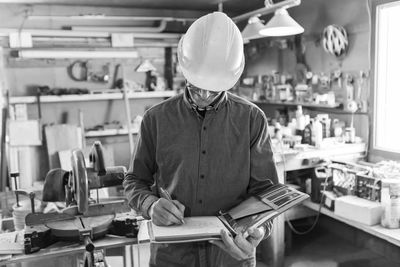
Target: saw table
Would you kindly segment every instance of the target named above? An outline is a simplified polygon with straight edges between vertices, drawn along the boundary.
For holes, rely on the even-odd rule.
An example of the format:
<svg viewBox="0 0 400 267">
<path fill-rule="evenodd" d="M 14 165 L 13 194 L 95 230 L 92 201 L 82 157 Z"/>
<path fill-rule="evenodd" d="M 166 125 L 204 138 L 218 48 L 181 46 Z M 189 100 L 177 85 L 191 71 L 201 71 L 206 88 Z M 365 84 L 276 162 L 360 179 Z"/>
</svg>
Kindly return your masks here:
<svg viewBox="0 0 400 267">
<path fill-rule="evenodd" d="M 68 171 L 60 169 L 51 169 L 46 176 L 42 196 L 43 202 L 65 202 L 66 206 L 61 212 L 45 213 L 35 211 L 33 204 L 34 194 L 15 189 L 18 207 L 18 194 L 24 194 L 31 198 L 32 212 L 25 217 L 24 250 L 26 255 L 33 253 L 37 258 L 37 252 L 54 244 L 59 241 L 70 241 L 84 245 L 84 267 L 108 267 L 102 250 L 92 242 L 109 234 L 131 238 L 136 237 L 138 229 L 137 218 L 136 214 L 132 213 L 125 199 L 114 201 L 107 200 L 100 202 L 98 195 L 96 200 L 90 197 L 90 190 L 96 190 L 100 188 L 121 185 L 127 169 L 123 166 L 105 167 L 101 142 L 95 142 L 87 160 L 80 149 L 73 150 L 71 154 L 71 162 L 72 170 Z"/>
<path fill-rule="evenodd" d="M 25 262 L 24 266 L 40 266 L 45 267 L 49 266 L 66 267 L 72 267 L 79 266 L 77 261 L 82 260 L 82 251 L 85 251 L 85 245 L 75 242 L 59 241 L 33 254 L 15 255 L 8 259 L 0 262 L 0 266 L 7 266 L 11 264 Z M 93 241 L 94 246 L 105 251 L 106 256 L 108 255 L 108 251 L 118 249 L 121 251 L 121 255 L 128 266 L 133 266 L 132 262 L 136 261 L 139 256 L 136 254 L 139 252 L 136 238 L 129 238 L 111 235 L 107 235 L 102 238 Z M 127 247 L 129 252 L 127 255 L 125 252 L 125 247 Z"/>
</svg>

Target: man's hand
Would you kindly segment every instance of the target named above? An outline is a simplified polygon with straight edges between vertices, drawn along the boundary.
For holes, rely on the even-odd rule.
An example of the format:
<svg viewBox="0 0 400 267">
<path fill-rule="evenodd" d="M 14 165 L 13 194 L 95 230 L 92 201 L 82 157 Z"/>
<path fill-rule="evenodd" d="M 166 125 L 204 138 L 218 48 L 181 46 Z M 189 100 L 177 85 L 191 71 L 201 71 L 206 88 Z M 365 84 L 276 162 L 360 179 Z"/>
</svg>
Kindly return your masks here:
<svg viewBox="0 0 400 267">
<path fill-rule="evenodd" d="M 185 206 L 178 201 L 179 200 L 174 200 L 170 201 L 164 198 L 160 198 L 150 206 L 149 215 L 151 217 L 153 224 L 161 226 L 166 226 L 176 224 L 182 224 L 184 215 Z"/>
<path fill-rule="evenodd" d="M 272 222 L 268 222 L 265 227 L 261 227 L 253 229 L 251 228 L 244 234 L 238 233 L 234 239 L 231 234 L 224 230 L 221 231 L 222 241 L 209 241 L 216 245 L 225 251 L 229 254 L 234 258 L 238 260 L 244 260 L 249 258 L 255 256 L 256 247 L 261 241 L 264 238 L 265 234 L 269 235 L 272 227 Z"/>
</svg>

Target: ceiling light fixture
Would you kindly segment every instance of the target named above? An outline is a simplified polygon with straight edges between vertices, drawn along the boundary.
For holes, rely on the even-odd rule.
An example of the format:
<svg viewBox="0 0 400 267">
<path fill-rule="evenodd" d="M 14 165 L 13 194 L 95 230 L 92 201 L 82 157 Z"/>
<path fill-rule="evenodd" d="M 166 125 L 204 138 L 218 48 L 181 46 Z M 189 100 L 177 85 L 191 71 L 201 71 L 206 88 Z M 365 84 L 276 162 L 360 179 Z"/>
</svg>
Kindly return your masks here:
<svg viewBox="0 0 400 267">
<path fill-rule="evenodd" d="M 260 17 L 255 16 L 253 17 L 251 17 L 248 21 L 248 23 L 244 29 L 243 28 L 242 35 L 243 39 L 246 40 L 255 39 L 265 37 L 264 35 L 259 34 L 260 30 L 264 28 L 265 26 L 259 18 Z"/>
<path fill-rule="evenodd" d="M 265 7 L 234 17 L 233 21 L 237 22 L 247 18 L 249 18 L 248 23 L 242 32 L 243 40 L 244 38 L 245 43 L 252 39 L 261 38 L 267 36 L 283 36 L 297 34 L 302 32 L 305 30 L 292 18 L 291 18 L 286 10 L 288 8 L 300 5 L 301 0 L 284 0 L 275 4 L 273 4 L 272 0 L 264 0 Z M 266 14 L 276 12 L 271 21 L 264 26 L 259 18 L 259 17 Z"/>
<path fill-rule="evenodd" d="M 147 59 L 146 59 L 138 65 L 135 70 L 137 72 L 141 72 L 156 71 L 156 69 L 152 63 Z"/>
<path fill-rule="evenodd" d="M 301 0 L 284 0 L 275 4 L 272 3 L 272 0 L 265 0 L 265 7 L 252 11 L 242 14 L 232 18 L 233 21 L 237 23 L 238 22 L 245 19 L 249 19 L 251 17 L 257 16 L 257 17 L 271 13 L 272 13 L 279 9 L 284 8 L 286 9 L 292 7 L 297 6 L 301 4 Z"/>
<path fill-rule="evenodd" d="M 277 10 L 272 18 L 259 32 L 260 35 L 265 36 L 286 36 L 299 34 L 304 32 L 304 28 L 295 21 L 289 14 L 286 9 L 282 8 Z"/>
</svg>

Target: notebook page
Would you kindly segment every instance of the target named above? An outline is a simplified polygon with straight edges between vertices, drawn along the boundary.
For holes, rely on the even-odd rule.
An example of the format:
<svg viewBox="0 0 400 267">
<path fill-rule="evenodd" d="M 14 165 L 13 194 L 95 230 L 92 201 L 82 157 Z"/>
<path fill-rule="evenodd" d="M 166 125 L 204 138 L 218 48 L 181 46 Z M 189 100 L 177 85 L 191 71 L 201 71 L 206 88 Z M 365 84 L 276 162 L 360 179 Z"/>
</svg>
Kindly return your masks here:
<svg viewBox="0 0 400 267">
<path fill-rule="evenodd" d="M 184 219 L 185 223 L 181 225 L 163 226 L 151 225 L 155 241 L 169 240 L 180 239 L 185 239 L 189 240 L 192 238 L 196 239 L 199 238 L 215 237 L 220 236 L 221 229 L 226 229 L 222 222 L 215 216 L 200 216 L 198 217 L 185 217 Z"/>
</svg>

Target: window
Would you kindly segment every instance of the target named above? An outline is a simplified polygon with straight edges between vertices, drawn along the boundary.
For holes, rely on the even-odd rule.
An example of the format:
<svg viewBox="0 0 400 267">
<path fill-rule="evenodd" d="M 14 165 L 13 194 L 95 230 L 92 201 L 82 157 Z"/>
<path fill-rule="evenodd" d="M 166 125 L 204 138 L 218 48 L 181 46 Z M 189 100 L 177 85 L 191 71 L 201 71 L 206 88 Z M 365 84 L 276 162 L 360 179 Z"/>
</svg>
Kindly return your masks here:
<svg viewBox="0 0 400 267">
<path fill-rule="evenodd" d="M 400 24 L 400 1 L 375 1 L 373 8 L 373 21 L 372 41 L 374 82 L 373 83 L 374 96 L 373 100 L 373 125 L 372 146 L 371 154 L 380 158 L 395 159 L 400 159 L 400 32 L 398 28 Z"/>
</svg>

